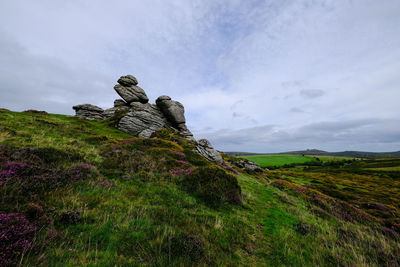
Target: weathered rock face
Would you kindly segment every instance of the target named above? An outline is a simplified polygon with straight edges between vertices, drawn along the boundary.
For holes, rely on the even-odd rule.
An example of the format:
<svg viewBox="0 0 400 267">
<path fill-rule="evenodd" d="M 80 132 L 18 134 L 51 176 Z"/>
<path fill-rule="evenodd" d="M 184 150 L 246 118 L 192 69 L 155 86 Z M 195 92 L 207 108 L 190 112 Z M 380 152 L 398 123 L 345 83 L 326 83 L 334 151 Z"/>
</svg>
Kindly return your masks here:
<svg viewBox="0 0 400 267">
<path fill-rule="evenodd" d="M 211 161 L 220 164 L 223 162 L 223 159 L 220 153 L 213 148 L 210 142 L 206 139 L 202 139 L 197 142 L 196 150 L 198 153 L 206 158 Z"/>
<path fill-rule="evenodd" d="M 114 107 L 122 107 L 124 106 L 129 107 L 129 104 L 128 104 L 124 101 L 121 99 L 118 99 L 114 100 Z"/>
<path fill-rule="evenodd" d="M 118 84 L 114 86 L 115 91 L 128 103 L 136 102 L 147 103 L 149 100 L 146 94 L 142 88 L 133 85 L 128 87 Z"/>
<path fill-rule="evenodd" d="M 178 129 L 180 135 L 184 137 L 189 140 L 194 141 L 196 141 L 194 137 L 193 136 L 193 135 L 187 127 L 185 123 L 181 123 L 183 124 L 179 124 L 176 128 Z"/>
<path fill-rule="evenodd" d="M 131 75 L 127 75 L 125 76 L 121 76 L 118 81 L 118 83 L 124 86 L 128 86 L 126 87 L 132 86 L 136 86 L 138 83 L 137 79 L 133 76 Z"/>
<path fill-rule="evenodd" d="M 175 128 L 179 130 L 180 135 L 181 135 L 190 140 L 194 140 L 193 135 L 188 129 L 185 123 L 186 123 L 185 117 L 184 114 L 184 107 L 180 102 L 171 100 L 172 99 L 168 96 L 163 96 L 157 97 L 156 103 L 159 108 Z"/>
<path fill-rule="evenodd" d="M 100 121 L 104 119 L 104 110 L 101 108 L 97 106 L 89 104 L 83 104 L 79 105 L 73 106 L 74 111 L 75 109 L 76 115 L 77 117 L 87 119 L 89 120 Z"/>
<path fill-rule="evenodd" d="M 116 126 L 119 129 L 128 133 L 142 137 L 148 138 L 156 131 L 161 129 L 169 124 L 162 112 L 158 108 L 157 106 L 148 103 L 144 104 L 135 102 L 131 104 L 131 108 L 129 112 L 123 117 L 119 121 Z"/>
<path fill-rule="evenodd" d="M 180 102 L 171 100 L 172 99 L 168 96 L 161 96 L 157 98 L 156 103 L 157 105 L 160 109 L 166 116 L 171 123 L 175 126 L 186 122 L 184 114 L 184 108 L 182 104 Z"/>
<path fill-rule="evenodd" d="M 104 119 L 108 119 L 112 117 L 115 113 L 115 112 L 119 111 L 128 112 L 130 108 L 128 107 L 130 106 L 116 106 L 118 107 L 114 107 L 109 109 L 104 110 L 103 114 L 104 118 Z"/>
</svg>

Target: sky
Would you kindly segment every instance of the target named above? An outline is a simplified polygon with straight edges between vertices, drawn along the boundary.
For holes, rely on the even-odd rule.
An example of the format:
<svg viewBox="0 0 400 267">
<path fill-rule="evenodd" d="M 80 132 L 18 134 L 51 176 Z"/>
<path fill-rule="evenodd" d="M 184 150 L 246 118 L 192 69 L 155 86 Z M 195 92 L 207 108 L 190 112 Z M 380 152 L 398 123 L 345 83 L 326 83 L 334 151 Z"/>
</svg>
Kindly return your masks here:
<svg viewBox="0 0 400 267">
<path fill-rule="evenodd" d="M 84 0 L 55 1 L 51 0 L 0 0 L 0 107 L 16 111 L 31 109 L 45 110 L 52 113 L 73 115 L 72 105 L 89 103 L 108 109 L 118 97 L 113 88 L 120 75 L 133 74 L 153 104 L 158 96 L 167 94 L 184 105 L 187 124 L 197 139 L 208 138 L 216 149 L 224 151 L 277 152 L 316 148 L 328 151 L 356 150 L 367 151 L 400 151 L 400 0 L 394 0 L 189 0 Z"/>
</svg>

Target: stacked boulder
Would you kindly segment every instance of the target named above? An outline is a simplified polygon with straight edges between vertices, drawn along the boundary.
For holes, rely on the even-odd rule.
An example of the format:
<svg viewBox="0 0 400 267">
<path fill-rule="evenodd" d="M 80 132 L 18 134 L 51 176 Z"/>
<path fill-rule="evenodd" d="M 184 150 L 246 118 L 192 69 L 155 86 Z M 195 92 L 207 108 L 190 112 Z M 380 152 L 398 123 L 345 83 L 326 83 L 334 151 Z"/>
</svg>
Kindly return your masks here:
<svg viewBox="0 0 400 267">
<path fill-rule="evenodd" d="M 127 76 L 122 76 L 118 81 L 119 84 L 115 85 L 114 88 L 117 93 L 129 104 L 133 102 L 148 103 L 149 100 L 144 90 L 138 86 L 137 87 L 138 82 L 136 78 L 134 76 L 130 75 L 125 75 Z"/>
<path fill-rule="evenodd" d="M 222 157 L 211 145 L 207 140 L 203 139 L 198 142 L 194 139 L 193 135 L 187 127 L 184 112 L 184 107 L 180 102 L 172 100 L 169 96 L 164 95 L 157 98 L 156 104 L 149 104 L 149 99 L 143 89 L 139 87 L 137 79 L 131 75 L 127 75 L 118 78 L 118 84 L 113 87 L 122 99 L 118 99 L 114 101 L 114 107 L 104 110 L 102 108 L 89 104 L 77 105 L 72 108 L 76 111 L 76 116 L 85 119 L 99 121 L 109 119 L 113 117 L 118 117 L 114 127 L 130 134 L 141 137 L 148 138 L 155 132 L 165 127 L 169 127 L 178 130 L 179 134 L 189 140 L 197 143 L 196 152 L 213 162 L 222 163 Z"/>
</svg>

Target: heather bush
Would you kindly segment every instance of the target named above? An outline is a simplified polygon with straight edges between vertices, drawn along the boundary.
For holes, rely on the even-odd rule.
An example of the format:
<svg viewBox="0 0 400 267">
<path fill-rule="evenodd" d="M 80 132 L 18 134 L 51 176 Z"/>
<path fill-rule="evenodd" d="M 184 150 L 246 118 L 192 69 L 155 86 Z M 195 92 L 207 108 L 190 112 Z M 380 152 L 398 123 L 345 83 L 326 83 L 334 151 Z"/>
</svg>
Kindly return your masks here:
<svg viewBox="0 0 400 267">
<path fill-rule="evenodd" d="M 0 148 L 0 155 L 12 161 L 16 161 L 28 163 L 31 165 L 40 166 L 44 166 L 49 167 L 50 164 L 53 167 L 72 162 L 77 162 L 83 160 L 83 155 L 71 148 L 64 149 L 62 150 L 50 147 L 30 147 L 22 148 L 11 146 L 2 145 Z"/>
<path fill-rule="evenodd" d="M 174 258 L 181 257 L 189 257 L 192 262 L 198 262 L 204 255 L 204 244 L 198 235 L 193 234 L 189 234 L 181 232 L 178 232 L 168 237 L 168 241 L 163 244 L 164 245 L 163 250 Z"/>
<path fill-rule="evenodd" d="M 67 210 L 69 211 L 64 211 L 59 215 L 58 222 L 62 224 L 68 225 L 72 224 L 76 224 L 82 221 L 81 215 L 79 211 L 75 211 Z"/>
<path fill-rule="evenodd" d="M 29 221 L 23 216 L 18 214 L 12 213 L 7 214 L 5 213 L 0 213 L 0 266 L 17 266 L 19 258 L 21 258 L 28 250 L 32 248 L 34 236 L 37 229 L 29 223 Z"/>
<path fill-rule="evenodd" d="M 179 145 L 171 141 L 158 139 L 154 138 L 150 139 L 140 138 L 131 138 L 120 142 L 117 144 L 111 144 L 105 145 L 101 148 L 103 160 L 102 165 L 104 174 L 111 174 L 115 176 L 131 176 L 136 173 L 143 172 L 167 174 L 171 170 L 186 169 L 191 167 L 191 162 L 186 159 L 186 154 L 182 152 L 183 148 Z"/>
<path fill-rule="evenodd" d="M 56 156 L 53 149 L 24 149 L 14 153 L 22 152 L 18 155 L 28 161 L 24 162 L 9 161 L 7 157 L 3 157 L 0 163 L 0 192 L 5 202 L 9 205 L 16 201 L 22 203 L 31 201 L 37 196 L 42 193 L 57 189 L 74 182 L 90 179 L 98 175 L 93 165 L 82 163 L 78 163 L 74 164 L 69 167 L 58 166 L 54 163 L 62 161 L 60 157 Z M 50 155 L 43 156 L 46 151 L 50 151 Z M 37 152 L 37 154 L 27 152 L 31 151 Z M 40 159 L 38 155 L 41 155 Z"/>
<path fill-rule="evenodd" d="M 227 173 L 222 169 L 216 166 L 212 166 L 208 167 L 200 167 L 181 177 L 181 184 L 186 190 L 192 193 L 210 206 L 218 207 L 226 203 L 237 204 L 241 204 L 241 189 L 235 176 Z"/>
</svg>

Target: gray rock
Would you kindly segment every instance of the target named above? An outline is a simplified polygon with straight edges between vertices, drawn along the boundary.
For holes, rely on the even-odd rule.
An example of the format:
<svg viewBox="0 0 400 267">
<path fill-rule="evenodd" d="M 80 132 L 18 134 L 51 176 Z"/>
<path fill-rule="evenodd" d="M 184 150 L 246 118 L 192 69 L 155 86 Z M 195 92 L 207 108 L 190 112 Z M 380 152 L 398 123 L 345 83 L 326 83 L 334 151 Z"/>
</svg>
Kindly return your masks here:
<svg viewBox="0 0 400 267">
<path fill-rule="evenodd" d="M 128 86 L 126 87 L 132 86 L 136 86 L 138 83 L 137 79 L 133 76 L 131 75 L 127 75 L 125 76 L 121 76 L 118 81 L 118 83 L 124 86 Z"/>
<path fill-rule="evenodd" d="M 146 94 L 143 89 L 137 86 L 131 85 L 133 86 L 124 86 L 122 85 L 118 84 L 114 86 L 115 91 L 128 103 L 136 102 L 147 103 L 149 100 Z"/>
<path fill-rule="evenodd" d="M 165 117 L 156 105 L 153 105 L 148 103 L 144 104 L 136 102 L 132 102 L 130 111 L 124 116 L 120 120 L 116 126 L 119 129 L 130 134 L 135 135 L 141 137 L 149 138 L 153 132 L 161 129 L 169 124 Z"/>
<path fill-rule="evenodd" d="M 223 159 L 220 153 L 214 149 L 209 141 L 205 139 L 202 139 L 198 141 L 196 148 L 196 150 L 198 153 L 206 158 L 211 161 L 220 164 L 223 162 Z"/>
<path fill-rule="evenodd" d="M 104 110 L 101 108 L 100 107 L 89 104 L 83 104 L 79 105 L 73 106 L 74 111 L 75 109 L 76 115 L 77 117 L 85 119 L 97 121 L 104 120 Z"/>
<path fill-rule="evenodd" d="M 168 120 L 179 132 L 180 135 L 190 140 L 195 141 L 193 135 L 188 129 L 185 123 L 186 122 L 184 114 L 184 107 L 180 102 L 171 100 L 172 99 L 168 96 L 163 95 L 157 98 L 156 103 L 157 105 Z"/>
<path fill-rule="evenodd" d="M 233 164 L 236 166 L 243 169 L 258 170 L 262 170 L 262 169 L 257 163 L 250 161 L 246 159 L 237 159 L 239 160 L 231 161 L 229 162 Z"/>
<path fill-rule="evenodd" d="M 193 135 L 187 127 L 185 123 L 183 123 L 181 124 L 176 127 L 178 130 L 180 135 L 189 140 L 194 141 L 195 141 L 195 139 Z"/>
<path fill-rule="evenodd" d="M 114 99 L 114 107 L 120 107 L 125 106 L 129 107 L 129 103 L 128 105 L 124 100 L 120 99 L 116 99 L 115 101 Z"/>
<path fill-rule="evenodd" d="M 111 109 L 106 109 L 103 114 L 104 119 L 108 119 L 112 117 L 115 113 L 117 111 L 129 112 L 127 111 L 130 109 L 129 106 L 116 106 L 118 107 L 109 108 Z"/>
<path fill-rule="evenodd" d="M 174 126 L 178 126 L 178 125 L 186 122 L 184 114 L 184 107 L 180 102 L 171 100 L 172 99 L 168 96 L 161 96 L 157 98 L 156 103 L 157 105 L 167 118 Z"/>
</svg>

